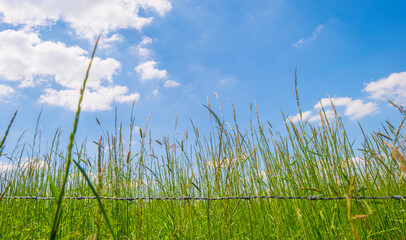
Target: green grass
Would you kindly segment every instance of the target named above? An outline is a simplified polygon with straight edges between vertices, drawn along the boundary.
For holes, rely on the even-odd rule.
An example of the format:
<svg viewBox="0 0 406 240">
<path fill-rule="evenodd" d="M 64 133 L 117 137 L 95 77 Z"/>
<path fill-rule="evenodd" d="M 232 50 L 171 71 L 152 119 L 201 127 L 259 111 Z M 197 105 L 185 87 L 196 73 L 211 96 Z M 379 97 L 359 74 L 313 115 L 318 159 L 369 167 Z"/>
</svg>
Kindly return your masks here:
<svg viewBox="0 0 406 240">
<path fill-rule="evenodd" d="M 313 126 L 304 121 L 294 124 L 285 118 L 286 135 L 275 131 L 269 124 L 264 126 L 258 115 L 258 110 L 252 113 L 249 129 L 240 129 L 234 113 L 234 122 L 230 124 L 208 106 L 213 126 L 211 133 L 205 136 L 200 134 L 197 126 L 192 123 L 190 129 L 180 138 L 170 136 L 152 140 L 148 125 L 135 133 L 133 113 L 130 122 L 130 139 L 123 139 L 122 125 L 116 122 L 114 133 L 102 131 L 100 139 L 96 141 L 98 152 L 94 157 L 89 156 L 87 149 L 88 143 L 76 144 L 74 138 L 80 112 L 80 99 L 68 148 L 61 147 L 61 130 L 57 131 L 43 152 L 29 152 L 21 141 L 7 156 L 11 162 L 21 167 L 0 173 L 0 239 L 7 239 L 181 239 L 399 239 L 406 237 L 406 202 L 402 200 L 361 200 L 349 199 L 326 201 L 259 199 L 245 200 L 202 201 L 154 200 L 120 201 L 99 199 L 75 200 L 63 199 L 68 196 L 155 197 L 215 197 L 264 195 L 285 196 L 311 196 L 323 194 L 324 197 L 405 195 L 405 181 L 402 177 L 402 167 L 406 170 L 403 123 L 406 115 L 398 105 L 402 117 L 398 123 L 385 122 L 378 132 L 364 135 L 361 149 L 354 149 L 340 117 L 336 114 L 334 119 L 327 119 L 323 110 L 319 113 L 322 119 L 321 125 Z M 54 196 L 57 200 L 10 200 L 2 196 Z M 13 120 L 12 119 L 0 145 L 2 151 Z M 136 150 L 131 144 L 135 137 L 141 146 Z M 353 160 L 356 156 L 365 160 L 361 165 Z M 28 153 L 29 163 L 21 163 Z M 82 100 L 86 79 L 81 92 Z"/>
</svg>

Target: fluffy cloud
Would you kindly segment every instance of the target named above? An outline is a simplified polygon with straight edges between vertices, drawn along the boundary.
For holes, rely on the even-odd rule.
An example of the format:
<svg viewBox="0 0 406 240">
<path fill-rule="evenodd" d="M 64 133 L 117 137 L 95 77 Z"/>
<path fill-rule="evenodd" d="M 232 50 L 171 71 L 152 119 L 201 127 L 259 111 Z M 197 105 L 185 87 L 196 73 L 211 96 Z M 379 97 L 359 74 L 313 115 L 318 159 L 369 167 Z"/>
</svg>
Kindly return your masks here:
<svg viewBox="0 0 406 240">
<path fill-rule="evenodd" d="M 0 161 L 0 175 L 5 172 L 11 171 L 15 169 L 16 168 L 15 166 L 11 164 L 7 164 Z"/>
<path fill-rule="evenodd" d="M 378 108 L 376 103 L 372 102 L 364 103 L 363 100 L 359 99 L 354 99 L 347 97 L 341 97 L 337 98 L 324 98 L 319 101 L 314 107 L 314 108 L 319 109 L 321 109 L 321 106 L 326 107 L 331 106 L 331 101 L 336 107 L 339 106 L 344 106 L 345 108 L 344 115 L 348 116 L 352 120 L 361 118 L 367 115 L 369 115 L 377 111 Z"/>
<path fill-rule="evenodd" d="M 13 95 L 15 94 L 15 90 L 11 87 L 5 84 L 0 84 L 0 102 L 5 101 Z"/>
<path fill-rule="evenodd" d="M 354 99 L 347 97 L 340 97 L 336 98 L 322 98 L 318 103 L 314 105 L 314 109 L 318 112 L 312 113 L 315 111 L 308 111 L 302 112 L 302 121 L 317 122 L 321 121 L 320 112 L 326 119 L 334 119 L 336 113 L 331 109 L 332 105 L 331 102 L 336 107 L 345 107 L 344 115 L 350 118 L 351 120 L 355 120 L 374 113 L 378 110 L 377 104 L 373 102 L 364 103 L 364 101 L 360 99 Z M 300 119 L 300 113 L 295 115 L 287 118 L 294 123 L 298 122 Z M 324 113 L 322 111 L 324 107 Z"/>
<path fill-rule="evenodd" d="M 38 170 L 47 168 L 47 164 L 45 161 L 41 161 L 34 159 L 29 159 L 23 162 L 18 165 L 12 164 L 8 164 L 0 161 L 0 174 L 4 173 L 5 172 L 9 172 L 15 170 L 22 170 L 29 169 Z"/>
<path fill-rule="evenodd" d="M 121 103 L 129 102 L 138 101 L 140 97 L 138 93 L 127 95 L 128 89 L 127 87 L 119 86 L 112 87 L 99 87 L 94 91 L 87 89 L 85 91 L 82 106 L 83 111 L 95 111 L 108 110 L 112 109 L 111 104 L 113 101 Z M 79 97 L 79 91 L 76 89 L 70 89 L 62 90 L 58 91 L 54 89 L 49 88 L 45 90 L 45 94 L 41 95 L 39 101 L 41 103 L 46 103 L 51 105 L 64 107 L 72 111 L 76 111 Z"/>
<path fill-rule="evenodd" d="M 302 116 L 300 118 L 300 113 L 297 114 L 293 116 L 290 116 L 286 119 L 289 121 L 293 121 L 291 122 L 296 123 L 300 121 L 301 118 L 304 122 L 305 121 L 309 120 L 312 116 L 312 111 L 304 111 L 306 112 L 302 112 Z"/>
<path fill-rule="evenodd" d="M 166 82 L 165 80 L 164 87 L 167 88 L 174 88 L 180 86 L 180 83 L 177 82 L 172 80 L 167 80 Z"/>
<path fill-rule="evenodd" d="M 136 67 L 135 68 L 136 72 L 140 74 L 141 76 L 141 80 L 143 81 L 155 79 L 162 79 L 167 77 L 167 71 L 165 70 L 160 70 L 156 68 L 155 67 L 157 63 L 158 62 L 152 61 L 149 61 L 142 63 Z"/>
<path fill-rule="evenodd" d="M 321 120 L 320 113 L 322 112 L 317 113 L 313 113 L 313 111 L 304 111 L 306 112 L 302 112 L 302 119 L 303 121 L 314 122 L 320 122 Z M 321 114 L 323 114 L 323 118 L 332 119 L 334 119 L 335 115 L 334 111 L 325 109 L 324 113 Z M 300 115 L 299 113 L 294 116 L 290 116 L 286 119 L 289 121 L 293 121 L 291 122 L 296 123 L 300 121 Z"/>
<path fill-rule="evenodd" d="M 363 90 L 369 93 L 372 99 L 381 100 L 390 100 L 400 105 L 406 105 L 406 72 L 402 72 L 398 73 L 391 73 L 388 77 L 379 79 L 379 80 L 367 84 Z"/>
<path fill-rule="evenodd" d="M 13 1 L 0 1 L 0 22 L 13 25 L 19 31 L 11 30 L 0 31 L 0 81 L 12 81 L 17 83 L 20 88 L 37 86 L 45 82 L 47 87 L 39 98 L 39 102 L 64 107 L 71 110 L 76 109 L 78 92 L 82 84 L 83 78 L 90 59 L 86 56 L 90 53 L 77 46 L 68 46 L 63 42 L 42 41 L 38 35 L 44 26 L 53 26 L 57 22 L 65 23 L 69 32 L 73 32 L 76 37 L 87 39 L 93 43 L 98 34 L 102 35 L 98 48 L 107 48 L 116 42 L 122 41 L 122 36 L 114 32 L 121 29 L 136 29 L 140 31 L 153 20 L 154 13 L 163 16 L 171 10 L 172 6 L 169 0 L 72 0 L 68 1 L 58 0 L 17 0 Z M 119 72 L 121 65 L 117 60 L 110 58 L 103 59 L 96 57 L 94 59 L 83 105 L 84 110 L 94 111 L 110 109 L 113 102 L 131 102 L 139 99 L 139 93 L 128 93 L 128 87 L 114 85 L 113 76 Z M 156 62 L 150 61 L 141 64 L 137 68 L 142 80 L 167 78 L 167 71 L 155 69 Z M 151 51 L 144 46 L 152 42 L 151 38 L 145 37 L 138 46 L 138 52 L 144 62 L 151 55 Z M 3 87 L 0 91 L 0 101 L 14 92 L 15 89 Z M 139 12 L 143 11 L 142 17 Z"/>
<path fill-rule="evenodd" d="M 58 20 L 68 23 L 69 26 L 73 28 L 77 35 L 93 41 L 99 33 L 105 34 L 119 29 L 134 28 L 139 30 L 143 27 L 151 23 L 153 17 L 142 17 L 137 14 L 141 8 L 148 11 L 151 10 L 162 16 L 171 10 L 172 6 L 168 0 L 89 0 L 85 1 L 81 0 L 72 0 L 68 1 L 60 0 L 14 0 L 12 1 L 0 1 L 0 12 L 2 16 L 1 21 L 7 23 L 14 25 L 22 25 L 28 28 L 54 24 Z"/>
<path fill-rule="evenodd" d="M 21 31 L 7 30 L 0 33 L 0 79 L 19 83 L 19 87 L 28 87 L 35 86 L 43 82 L 56 83 L 61 90 L 59 91 L 49 88 L 45 90 L 45 94 L 41 95 L 40 102 L 47 103 L 52 105 L 63 106 L 71 110 L 76 109 L 77 101 L 80 87 L 81 87 L 90 58 L 85 55 L 89 54 L 79 46 L 69 47 L 60 42 L 42 41 L 36 33 Z M 88 99 L 84 103 L 84 110 L 105 110 L 110 109 L 110 105 L 113 101 L 120 102 L 127 102 L 136 100 L 138 95 L 131 94 L 125 95 L 128 90 L 126 87 L 118 86 L 114 86 L 112 77 L 119 71 L 121 64 L 117 61 L 111 58 L 103 59 L 95 56 L 87 85 L 88 89 L 86 93 Z M 107 96 L 102 97 L 102 94 L 112 94 Z"/>
<path fill-rule="evenodd" d="M 308 43 L 312 41 L 317 38 L 317 37 L 320 32 L 324 27 L 322 24 L 319 24 L 313 31 L 312 35 L 310 37 L 303 39 L 305 38 L 302 38 L 292 45 L 295 46 L 293 47 L 299 48 Z"/>
<path fill-rule="evenodd" d="M 10 81 L 16 81 L 20 83 L 20 87 L 25 87 L 34 86 L 39 82 L 52 75 L 56 82 L 63 87 L 79 89 L 81 85 L 90 59 L 84 55 L 89 54 L 78 46 L 70 47 L 61 42 L 41 41 L 36 33 L 29 33 L 22 31 L 7 30 L 0 33 L 0 78 Z M 108 58 L 103 60 L 95 56 L 88 87 L 98 87 L 103 79 L 112 83 L 112 75 L 118 71 L 121 66 L 119 62 L 111 58 Z"/>
</svg>

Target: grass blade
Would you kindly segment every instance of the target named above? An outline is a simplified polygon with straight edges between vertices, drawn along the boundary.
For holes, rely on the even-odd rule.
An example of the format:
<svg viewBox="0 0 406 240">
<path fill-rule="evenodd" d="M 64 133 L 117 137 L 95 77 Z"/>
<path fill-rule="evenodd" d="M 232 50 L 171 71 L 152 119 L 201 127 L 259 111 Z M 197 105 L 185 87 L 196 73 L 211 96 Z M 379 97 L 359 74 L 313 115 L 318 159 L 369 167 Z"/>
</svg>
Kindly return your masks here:
<svg viewBox="0 0 406 240">
<path fill-rule="evenodd" d="M 74 122 L 73 129 L 70 135 L 70 139 L 68 147 L 68 156 L 66 162 L 62 184 L 62 188 L 59 195 L 57 209 L 54 218 L 54 220 L 50 238 L 51 240 L 56 239 L 57 234 L 62 213 L 62 209 L 65 192 L 66 184 L 68 178 L 69 168 L 71 163 L 72 151 L 76 132 L 80 114 L 81 110 L 81 105 L 83 98 L 84 93 L 90 70 L 94 57 L 95 53 L 100 37 L 100 35 L 96 41 L 92 54 L 90 62 L 84 79 L 82 88 L 80 90 L 80 96 Z"/>
<path fill-rule="evenodd" d="M 9 182 L 2 194 L 0 196 L 0 202 L 6 193 L 9 187 L 11 186 L 12 182 L 13 181 L 9 181 Z"/>
<path fill-rule="evenodd" d="M 54 183 L 48 173 L 47 174 L 47 178 L 50 185 L 51 192 L 57 203 L 58 201 L 59 203 L 59 198 L 57 190 Z"/>
<path fill-rule="evenodd" d="M 72 160 L 79 169 L 83 176 L 85 177 L 86 181 L 91 189 L 97 200 L 100 208 L 106 220 L 106 222 L 114 239 L 117 239 L 114 233 L 109 220 L 106 212 L 101 201 L 101 199 L 99 195 L 94 187 L 91 182 L 91 181 L 87 175 L 85 169 L 84 169 L 80 166 L 78 162 L 73 159 Z"/>
<path fill-rule="evenodd" d="M 8 126 L 1 142 L 0 143 L 0 157 L 2 153 L 2 152 L 4 148 L 4 144 L 10 129 L 12 125 L 12 123 L 13 123 L 18 111 L 16 111 L 13 116 Z"/>
</svg>

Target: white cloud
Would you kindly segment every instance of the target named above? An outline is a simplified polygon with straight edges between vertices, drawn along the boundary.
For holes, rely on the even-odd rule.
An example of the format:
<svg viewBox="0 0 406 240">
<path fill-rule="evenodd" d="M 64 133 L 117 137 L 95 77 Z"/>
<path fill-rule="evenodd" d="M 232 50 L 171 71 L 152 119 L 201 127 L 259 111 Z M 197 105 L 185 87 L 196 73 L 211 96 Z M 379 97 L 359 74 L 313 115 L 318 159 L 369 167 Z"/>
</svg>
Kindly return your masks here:
<svg viewBox="0 0 406 240">
<path fill-rule="evenodd" d="M 361 165 L 365 165 L 365 159 L 364 159 L 360 157 L 354 157 L 350 159 L 349 158 L 350 162 L 352 162 L 356 165 L 360 166 Z"/>
<path fill-rule="evenodd" d="M 369 93 L 372 99 L 381 100 L 390 100 L 397 104 L 402 105 L 406 105 L 406 72 L 402 72 L 398 73 L 394 73 L 390 74 L 387 78 L 382 78 L 376 81 L 368 83 L 363 90 Z"/>
<path fill-rule="evenodd" d="M 331 119 L 335 119 L 335 112 L 331 109 L 332 107 L 331 103 L 332 101 L 335 107 L 345 107 L 344 115 L 348 117 L 352 120 L 355 120 L 374 113 L 378 110 L 377 104 L 373 102 L 364 103 L 364 101 L 360 99 L 354 99 L 347 97 L 339 97 L 337 98 L 323 98 L 316 104 L 314 106 L 315 111 L 308 111 L 302 112 L 302 117 L 303 121 L 314 122 L 320 122 L 321 120 L 320 113 L 323 114 L 323 118 Z M 297 114 L 289 117 L 286 119 L 296 123 L 300 120 L 300 114 Z M 324 113 L 322 108 L 322 107 L 324 108 Z"/>
<path fill-rule="evenodd" d="M 47 162 L 40 160 L 32 159 L 28 159 L 28 160 L 22 163 L 18 166 L 18 168 L 25 169 L 29 168 L 30 169 L 44 169 L 48 167 Z"/>
<path fill-rule="evenodd" d="M 6 172 L 14 170 L 16 168 L 15 166 L 11 164 L 7 164 L 3 162 L 0 161 L 0 174 Z"/>
<path fill-rule="evenodd" d="M 60 42 L 41 41 L 36 33 L 29 33 L 22 31 L 6 30 L 0 33 L 0 77 L 9 81 L 16 81 L 20 83 L 20 87 L 27 87 L 37 85 L 39 81 L 46 77 L 52 76 L 58 84 L 64 87 L 80 89 L 90 59 L 84 55 L 88 52 L 77 46 L 69 47 Z M 116 73 L 122 65 L 111 57 L 103 60 L 95 56 L 89 80 L 89 87 L 98 87 L 103 79 L 112 83 L 112 75 Z"/>
<path fill-rule="evenodd" d="M 24 169 L 29 169 L 42 170 L 46 168 L 47 168 L 47 164 L 45 161 L 41 161 L 33 159 L 28 159 L 27 161 L 23 162 L 18 165 L 12 164 L 8 164 L 0 161 L 0 174 L 2 173 L 11 171 L 19 169 L 26 170 Z"/>
<path fill-rule="evenodd" d="M 352 120 L 361 118 L 367 115 L 369 115 L 375 113 L 378 109 L 377 104 L 373 102 L 364 103 L 363 100 L 359 99 L 354 99 L 347 97 L 340 97 L 336 98 L 324 98 L 319 101 L 314 107 L 316 109 L 321 109 L 321 105 L 326 108 L 326 107 L 331 106 L 331 102 L 333 102 L 334 106 L 344 106 L 345 108 L 344 115 L 348 116 Z"/>
<path fill-rule="evenodd" d="M 145 37 L 144 35 L 142 42 L 139 44 L 142 46 L 146 46 L 144 45 L 151 44 L 152 43 L 152 39 L 148 37 Z"/>
<path fill-rule="evenodd" d="M 151 23 L 156 14 L 163 16 L 171 10 L 172 6 L 169 0 L 72 0 L 68 1 L 58 0 L 19 0 L 11 1 L 0 1 L 0 22 L 14 25 L 19 31 L 7 30 L 0 33 L 0 81 L 12 81 L 17 83 L 20 88 L 36 86 L 44 82 L 48 82 L 48 87 L 40 97 L 38 102 L 64 107 L 71 110 L 76 109 L 77 101 L 78 91 L 81 86 L 86 69 L 90 60 L 87 56 L 88 52 L 77 46 L 67 46 L 62 42 L 42 41 L 38 34 L 45 25 L 51 27 L 58 22 L 66 23 L 68 33 L 72 32 L 77 37 L 86 39 L 93 43 L 98 34 L 102 35 L 98 48 L 108 48 L 115 43 L 123 40 L 122 36 L 114 32 L 121 29 L 136 29 L 141 31 L 143 27 Z M 112 102 L 130 102 L 139 99 L 139 93 L 128 93 L 127 87 L 113 85 L 113 76 L 119 72 L 121 65 L 117 60 L 110 58 L 103 59 L 95 57 L 93 63 L 82 108 L 91 111 L 110 109 Z M 156 62 L 150 61 L 139 65 L 138 69 L 142 76 L 142 80 L 167 78 L 166 70 L 155 69 Z M 138 50 L 144 62 L 153 52 L 144 46 L 153 42 L 151 38 L 144 37 Z M 6 92 L 5 87 L 0 94 L 0 100 L 11 93 L 10 87 Z M 54 90 L 53 82 L 58 86 Z M 102 97 L 106 93 L 111 95 Z M 142 17 L 139 11 L 143 11 Z"/>
<path fill-rule="evenodd" d="M 320 122 L 321 120 L 320 114 L 319 112 L 313 113 L 313 111 L 304 111 L 306 112 L 302 112 L 302 119 L 303 121 L 314 122 Z M 334 119 L 335 116 L 334 111 L 325 109 L 324 113 L 321 114 L 323 114 L 323 118 L 332 119 Z M 299 113 L 294 116 L 290 116 L 286 119 L 291 121 L 294 123 L 296 123 L 300 121 L 300 115 Z"/>
<path fill-rule="evenodd" d="M 5 101 L 10 98 L 15 94 L 15 90 L 11 87 L 5 84 L 0 84 L 0 102 Z"/>
<path fill-rule="evenodd" d="M 335 118 L 335 114 L 333 110 L 331 110 L 325 109 L 324 112 L 321 112 L 321 111 L 317 113 L 309 118 L 309 122 L 321 122 L 321 118 L 320 113 L 321 113 L 324 119 L 330 120 Z"/>
<path fill-rule="evenodd" d="M 83 111 L 97 111 L 108 110 L 112 109 L 111 104 L 113 101 L 121 103 L 129 102 L 138 101 L 140 97 L 138 93 L 127 95 L 128 88 L 123 86 L 116 86 L 112 87 L 99 87 L 94 91 L 87 89 L 85 91 L 82 106 Z M 76 111 L 79 97 L 79 91 L 75 89 L 68 89 L 57 91 L 58 90 L 47 88 L 49 89 L 45 89 L 45 94 L 41 95 L 39 102 L 42 103 L 47 103 L 51 105 L 64 107 L 72 111 Z"/>
<path fill-rule="evenodd" d="M 312 111 L 304 111 L 306 112 L 302 112 L 302 120 L 305 121 L 309 120 L 312 116 Z M 296 123 L 300 121 L 301 117 L 300 118 L 300 113 L 297 114 L 293 116 L 290 116 L 286 119 L 289 121 L 293 121 L 291 122 Z"/>
<path fill-rule="evenodd" d="M 181 84 L 177 82 L 172 80 L 167 80 L 166 82 L 165 80 L 164 87 L 167 88 L 173 88 L 181 86 L 179 85 Z"/>
<path fill-rule="evenodd" d="M 310 37 L 303 39 L 305 38 L 302 38 L 295 43 L 291 45 L 295 46 L 293 47 L 299 48 L 308 43 L 312 41 L 317 38 L 317 37 L 320 32 L 324 27 L 322 24 L 319 24 L 313 31 L 312 35 Z"/>
<path fill-rule="evenodd" d="M 152 93 L 154 94 L 152 95 L 156 95 L 155 96 L 159 94 L 159 90 L 158 89 L 154 89 Z"/>
<path fill-rule="evenodd" d="M 138 45 L 131 47 L 132 51 L 133 54 L 138 56 L 139 57 L 144 60 L 148 59 L 152 54 L 152 51 L 144 46 L 152 43 L 152 39 L 144 36 L 143 39 Z"/>
<path fill-rule="evenodd" d="M 140 74 L 142 82 L 143 81 L 157 79 L 157 80 L 161 79 L 165 79 L 168 77 L 166 69 L 159 70 L 156 66 L 158 62 L 151 60 L 151 56 L 153 51 L 145 47 L 154 41 L 150 38 L 144 36 L 142 41 L 138 45 L 131 47 L 132 54 L 133 54 L 140 58 L 142 62 L 138 66 L 133 69 Z M 180 86 L 178 82 L 170 80 L 166 80 L 164 84 L 164 88 L 172 88 Z M 154 95 L 158 95 L 158 91 L 156 88 L 153 93 Z"/>
<path fill-rule="evenodd" d="M 119 42 L 123 41 L 122 37 L 119 36 L 119 34 L 113 34 L 112 36 L 108 37 L 101 38 L 99 43 L 98 48 L 103 49 L 110 48 L 114 42 Z"/>
<path fill-rule="evenodd" d="M 152 61 L 148 61 L 143 63 L 142 63 L 136 67 L 135 68 L 136 72 L 140 74 L 141 76 L 141 80 L 145 81 L 146 80 L 158 79 L 162 79 L 167 77 L 167 71 L 165 70 L 160 70 L 156 68 L 155 67 L 157 63 L 158 62 Z"/>
<path fill-rule="evenodd" d="M 45 93 L 40 96 L 39 102 L 65 107 L 71 110 L 76 109 L 79 94 L 90 58 L 86 56 L 89 53 L 77 46 L 69 47 L 60 42 L 42 41 L 39 37 L 37 33 L 21 31 L 6 30 L 0 33 L 0 79 L 19 83 L 19 87 L 29 87 L 38 85 L 42 82 L 54 82 L 63 89 L 58 91 L 51 88 L 45 89 Z M 87 85 L 86 97 L 84 101 L 83 109 L 93 111 L 111 109 L 110 105 L 113 101 L 122 102 L 127 102 L 127 98 L 132 98 L 137 99 L 136 95 L 126 95 L 128 90 L 126 87 L 118 86 L 114 86 L 112 77 L 119 71 L 121 64 L 114 59 L 110 58 L 102 59 L 95 56 Z M 103 84 L 109 85 L 107 88 Z"/>
<path fill-rule="evenodd" d="M 11 1 L 0 1 L 0 12 L 2 15 L 1 21 L 7 23 L 14 25 L 22 25 L 26 28 L 37 27 L 47 25 L 52 25 L 58 20 L 68 23 L 69 26 L 73 28 L 77 35 L 93 41 L 97 35 L 101 33 L 105 35 L 112 31 L 120 29 L 133 28 L 140 30 L 145 26 L 151 23 L 153 17 L 141 17 L 137 14 L 141 8 L 147 11 L 151 10 L 163 16 L 171 10 L 172 6 L 168 0 L 89 0 L 85 1 L 81 0 L 72 0 L 68 1 L 60 0 L 15 0 Z"/>
</svg>

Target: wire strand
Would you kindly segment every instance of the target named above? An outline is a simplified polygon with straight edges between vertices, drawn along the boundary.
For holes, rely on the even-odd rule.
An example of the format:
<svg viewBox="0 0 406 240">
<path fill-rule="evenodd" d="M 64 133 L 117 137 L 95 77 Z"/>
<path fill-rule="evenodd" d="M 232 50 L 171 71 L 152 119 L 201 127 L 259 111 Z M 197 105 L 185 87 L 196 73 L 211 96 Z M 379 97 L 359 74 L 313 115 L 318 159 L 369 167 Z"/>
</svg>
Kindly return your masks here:
<svg viewBox="0 0 406 240">
<path fill-rule="evenodd" d="M 382 197 L 374 196 L 353 196 L 331 197 L 322 197 L 322 195 L 318 195 L 316 196 L 286 196 L 288 197 L 280 196 L 245 196 L 223 197 L 212 197 L 208 198 L 204 197 L 127 197 L 123 198 L 117 197 L 107 197 L 101 196 L 100 199 L 111 200 L 122 200 L 126 201 L 147 200 L 202 200 L 209 201 L 224 200 L 241 199 L 245 200 L 258 199 L 279 199 L 283 200 L 296 199 L 319 200 L 330 200 L 353 199 L 359 199 L 380 200 L 401 200 L 406 201 L 406 196 L 397 195 L 391 196 L 380 196 Z M 14 196 L 16 197 L 8 196 L 4 196 L 3 199 L 21 199 L 44 200 L 54 200 L 54 197 L 23 196 Z M 76 197 L 66 196 L 65 199 L 75 200 L 96 199 L 96 196 L 80 196 Z"/>
</svg>

